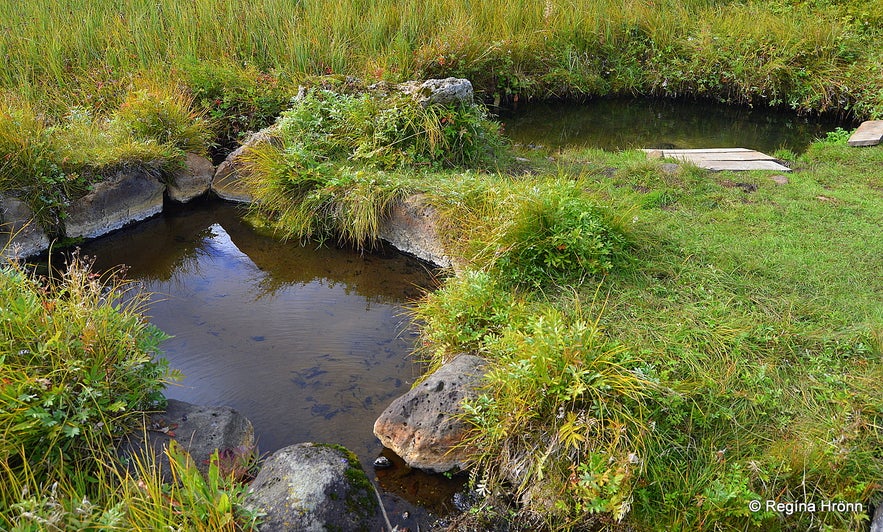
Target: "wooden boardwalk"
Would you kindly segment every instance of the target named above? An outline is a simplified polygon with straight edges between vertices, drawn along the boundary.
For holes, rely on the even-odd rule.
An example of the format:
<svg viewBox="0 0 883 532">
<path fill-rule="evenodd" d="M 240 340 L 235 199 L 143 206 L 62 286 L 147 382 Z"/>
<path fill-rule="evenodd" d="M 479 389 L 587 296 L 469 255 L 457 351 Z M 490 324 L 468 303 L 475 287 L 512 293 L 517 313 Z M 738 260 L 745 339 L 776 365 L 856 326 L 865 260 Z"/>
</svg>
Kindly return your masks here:
<svg viewBox="0 0 883 532">
<path fill-rule="evenodd" d="M 868 146 L 873 146 L 879 144 L 883 141 L 883 120 L 877 120 L 873 121 L 864 121 L 859 127 L 851 136 L 848 141 L 848 145 L 857 147 Z"/>
<path fill-rule="evenodd" d="M 743 148 L 713 148 L 709 149 L 644 149 L 650 158 L 671 158 L 692 163 L 701 168 L 716 171 L 727 171 L 767 170 L 781 172 L 790 172 L 789 168 L 779 163 L 771 156 L 756 151 Z"/>
</svg>

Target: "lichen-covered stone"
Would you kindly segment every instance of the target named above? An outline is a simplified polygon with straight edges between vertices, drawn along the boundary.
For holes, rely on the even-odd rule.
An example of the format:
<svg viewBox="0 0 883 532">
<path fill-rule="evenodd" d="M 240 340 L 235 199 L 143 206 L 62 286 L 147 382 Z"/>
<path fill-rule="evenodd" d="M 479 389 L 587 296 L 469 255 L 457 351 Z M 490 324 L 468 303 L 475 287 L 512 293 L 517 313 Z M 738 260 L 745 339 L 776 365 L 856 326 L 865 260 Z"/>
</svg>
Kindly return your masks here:
<svg viewBox="0 0 883 532">
<path fill-rule="evenodd" d="M 49 246 L 49 239 L 35 219 L 31 210 L 24 202 L 14 197 L 0 195 L 0 259 L 21 259 L 44 252 Z"/>
<path fill-rule="evenodd" d="M 166 192 L 171 200 L 181 203 L 186 203 L 206 193 L 210 188 L 215 169 L 210 160 L 192 153 L 187 153 L 185 168 L 175 176 L 167 187 Z"/>
<path fill-rule="evenodd" d="M 412 96 L 418 102 L 425 107 L 429 105 L 445 105 L 455 103 L 472 103 L 474 94 L 473 86 L 468 79 L 450 77 L 442 79 L 429 79 L 423 82 L 415 81 L 403 83 L 398 87 L 401 91 Z"/>
<path fill-rule="evenodd" d="M 151 176 L 141 171 L 123 171 L 106 180 L 96 183 L 87 195 L 74 201 L 68 209 L 65 224 L 65 235 L 71 238 L 95 238 L 134 222 L 143 220 L 162 212 L 164 185 Z"/>
<path fill-rule="evenodd" d="M 458 416 L 463 413 L 461 404 L 464 399 L 475 397 L 484 373 L 484 361 L 479 357 L 472 355 L 459 355 L 430 375 L 419 385 L 394 401 L 374 423 L 374 434 L 380 439 L 381 443 L 402 458 L 409 466 L 439 472 L 465 467 L 466 451 L 455 446 L 463 441 L 468 428 Z"/>
<path fill-rule="evenodd" d="M 385 530 L 373 487 L 354 454 L 339 446 L 302 443 L 281 449 L 267 459 L 249 489 L 245 504 L 265 512 L 261 526 L 261 532 L 305 531 L 372 531 Z"/>
</svg>

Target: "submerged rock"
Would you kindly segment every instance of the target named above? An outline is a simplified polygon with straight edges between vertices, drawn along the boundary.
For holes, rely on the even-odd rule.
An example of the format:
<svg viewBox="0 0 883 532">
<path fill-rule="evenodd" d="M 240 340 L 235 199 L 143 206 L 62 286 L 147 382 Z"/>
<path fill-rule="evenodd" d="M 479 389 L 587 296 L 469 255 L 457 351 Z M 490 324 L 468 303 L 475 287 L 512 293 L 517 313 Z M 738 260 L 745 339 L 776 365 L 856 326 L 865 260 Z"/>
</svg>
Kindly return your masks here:
<svg viewBox="0 0 883 532">
<path fill-rule="evenodd" d="M 171 481 L 168 458 L 163 450 L 168 447 L 170 439 L 175 439 L 184 450 L 188 451 L 196 466 L 203 474 L 207 473 L 212 454 L 217 450 L 221 453 L 237 455 L 245 455 L 255 450 L 254 430 L 250 421 L 236 410 L 226 406 L 205 406 L 195 405 L 169 398 L 166 411 L 153 414 L 148 418 L 146 436 L 148 444 L 157 457 L 164 480 Z M 120 453 L 123 458 L 140 457 L 144 450 L 144 434 L 134 434 L 125 440 L 120 448 Z"/>
<path fill-rule="evenodd" d="M 35 219 L 32 211 L 24 202 L 14 197 L 0 195 L 0 259 L 21 259 L 38 254 L 48 249 L 50 243 L 48 237 Z"/>
<path fill-rule="evenodd" d="M 873 519 L 870 526 L 870 532 L 883 532 L 883 503 L 879 504 L 876 509 L 876 510 L 873 516 Z"/>
<path fill-rule="evenodd" d="M 346 531 L 372 531 L 385 529 L 376 496 L 369 480 L 354 454 L 339 446 L 302 443 L 284 448 L 271 455 L 264 463 L 261 470 L 250 487 L 245 501 L 248 506 L 262 510 L 265 514 L 260 528 L 264 532 L 341 530 Z"/>
<path fill-rule="evenodd" d="M 465 466 L 466 452 L 462 449 L 454 449 L 466 436 L 467 426 L 458 416 L 463 413 L 461 404 L 464 399 L 475 397 L 483 376 L 485 363 L 480 357 L 465 354 L 458 356 L 427 377 L 425 381 L 394 401 L 374 423 L 374 433 L 384 445 L 401 457 L 409 466 L 439 472 L 445 472 Z"/>
<path fill-rule="evenodd" d="M 170 199 L 179 203 L 186 203 L 208 192 L 213 178 L 215 169 L 211 162 L 204 157 L 189 152 L 186 157 L 186 164 L 184 170 L 178 173 L 167 187 L 167 193 Z"/>
<path fill-rule="evenodd" d="M 95 238 L 134 222 L 143 220 L 162 212 L 164 185 L 145 172 L 137 171 L 122 171 L 106 180 L 96 183 L 88 194 L 74 201 L 68 210 L 65 222 L 65 235 L 71 238 Z"/>
</svg>

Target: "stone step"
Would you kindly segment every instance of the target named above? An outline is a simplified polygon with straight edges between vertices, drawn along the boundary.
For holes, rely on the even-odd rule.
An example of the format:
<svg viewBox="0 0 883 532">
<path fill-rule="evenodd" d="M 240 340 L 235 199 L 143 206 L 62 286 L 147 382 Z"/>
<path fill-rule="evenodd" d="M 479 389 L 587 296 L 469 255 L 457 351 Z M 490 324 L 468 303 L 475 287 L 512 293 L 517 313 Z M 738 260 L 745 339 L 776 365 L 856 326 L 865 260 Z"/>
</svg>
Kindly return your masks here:
<svg viewBox="0 0 883 532">
<path fill-rule="evenodd" d="M 873 146 L 879 144 L 883 141 L 883 120 L 875 120 L 873 121 L 866 121 L 861 124 L 848 140 L 848 146 L 857 147 Z"/>
</svg>

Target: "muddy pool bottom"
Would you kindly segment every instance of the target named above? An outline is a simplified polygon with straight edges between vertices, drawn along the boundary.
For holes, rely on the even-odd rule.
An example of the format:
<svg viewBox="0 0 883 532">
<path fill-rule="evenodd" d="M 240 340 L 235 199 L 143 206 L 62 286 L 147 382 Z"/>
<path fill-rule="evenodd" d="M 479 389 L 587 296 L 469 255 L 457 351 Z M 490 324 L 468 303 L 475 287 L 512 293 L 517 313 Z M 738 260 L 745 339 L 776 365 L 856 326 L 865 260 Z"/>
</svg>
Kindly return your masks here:
<svg viewBox="0 0 883 532">
<path fill-rule="evenodd" d="M 452 498 L 464 481 L 407 469 L 397 457 L 393 469 L 374 472 L 371 462 L 384 450 L 372 433 L 374 421 L 393 399 L 406 392 L 420 373 L 419 365 L 409 356 L 415 338 L 405 306 L 437 284 L 430 266 L 389 249 L 363 254 L 347 249 L 305 247 L 257 233 L 241 220 L 242 208 L 216 200 L 207 200 L 181 207 L 167 206 L 165 214 L 82 246 L 82 253 L 96 258 L 95 268 L 102 271 L 126 264 L 126 277 L 139 281 L 152 295 L 148 313 L 153 324 L 174 337 L 160 346 L 171 366 L 185 374 L 183 380 L 168 387 L 166 397 L 203 405 L 228 405 L 252 420 L 261 453 L 269 453 L 289 445 L 305 441 L 342 444 L 357 454 L 370 478 L 376 478 L 393 525 L 425 528 L 432 516 L 442 516 L 453 511 Z"/>
</svg>

